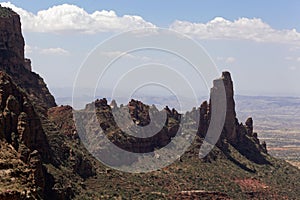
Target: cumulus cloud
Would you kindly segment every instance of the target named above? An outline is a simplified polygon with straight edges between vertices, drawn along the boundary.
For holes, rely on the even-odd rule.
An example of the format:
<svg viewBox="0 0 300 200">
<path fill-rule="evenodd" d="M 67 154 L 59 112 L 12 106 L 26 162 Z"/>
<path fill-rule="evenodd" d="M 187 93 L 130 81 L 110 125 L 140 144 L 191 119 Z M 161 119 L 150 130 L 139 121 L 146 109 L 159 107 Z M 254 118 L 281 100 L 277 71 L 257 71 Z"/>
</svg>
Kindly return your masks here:
<svg viewBox="0 0 300 200">
<path fill-rule="evenodd" d="M 41 49 L 40 52 L 41 54 L 52 55 L 69 55 L 69 52 L 67 50 L 60 48 L 47 48 L 45 49 Z"/>
<path fill-rule="evenodd" d="M 51 48 L 42 48 L 35 46 L 31 46 L 27 44 L 25 46 L 25 52 L 26 56 L 35 52 L 40 53 L 38 54 L 50 55 L 54 55 L 65 56 L 70 55 L 70 52 L 64 49 L 59 47 Z"/>
<path fill-rule="evenodd" d="M 133 15 L 125 15 L 120 17 L 113 11 L 108 11 L 104 10 L 100 11 L 96 11 L 91 14 L 88 13 L 83 9 L 75 5 L 64 4 L 62 5 L 54 6 L 46 10 L 42 10 L 35 14 L 18 7 L 9 2 L 1 3 L 2 7 L 3 6 L 11 8 L 21 16 L 21 20 L 24 31 L 39 32 L 56 32 L 54 33 L 70 32 L 89 33 L 91 34 L 101 32 L 115 32 L 133 29 L 149 27 L 156 27 L 152 23 L 145 21 L 142 17 Z"/>
<path fill-rule="evenodd" d="M 258 18 L 248 19 L 250 18 L 241 18 L 237 20 L 231 21 L 225 19 L 221 17 L 216 17 L 216 18 L 206 23 L 193 23 L 186 21 L 179 21 L 177 20 L 170 25 L 170 29 L 201 39 L 228 39 L 249 40 L 259 42 L 268 42 L 293 44 L 300 45 L 300 33 L 295 30 L 297 29 L 285 30 L 278 30 L 274 29 L 269 25 L 264 22 Z"/>
<path fill-rule="evenodd" d="M 133 54 L 120 51 L 108 51 L 106 52 L 100 52 L 100 53 L 101 56 L 105 56 L 111 58 L 116 58 L 118 57 L 128 59 L 132 59 L 146 61 L 154 60 L 150 58 L 150 57 L 142 55 L 137 55 Z"/>
</svg>

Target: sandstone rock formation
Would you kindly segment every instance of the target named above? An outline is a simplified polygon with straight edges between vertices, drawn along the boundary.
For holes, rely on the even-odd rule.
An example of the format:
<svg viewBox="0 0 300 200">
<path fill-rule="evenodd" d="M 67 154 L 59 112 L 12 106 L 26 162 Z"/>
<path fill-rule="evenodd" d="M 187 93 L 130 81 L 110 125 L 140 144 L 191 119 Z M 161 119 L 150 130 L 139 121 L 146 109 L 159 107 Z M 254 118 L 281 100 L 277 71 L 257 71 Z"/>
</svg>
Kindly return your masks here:
<svg viewBox="0 0 300 200">
<path fill-rule="evenodd" d="M 22 170 L 11 178 L 20 180 L 15 186 L 12 182 L 2 182 L 6 187 L 0 187 L 0 199 L 23 199 L 27 198 L 38 199 L 70 199 L 78 189 L 74 185 L 70 186 L 74 180 L 79 180 L 83 178 L 87 178 L 95 174 L 94 166 L 91 163 L 93 159 L 76 138 L 72 137 L 74 132 L 72 128 L 72 121 L 57 127 L 61 124 L 54 124 L 62 121 L 64 122 L 63 118 L 50 120 L 47 116 L 48 109 L 56 105 L 53 97 L 50 93 L 41 77 L 35 73 L 31 71 L 31 61 L 24 58 L 24 41 L 21 31 L 20 17 L 14 12 L 11 9 L 0 7 L 0 118 L 0 142 L 5 144 L 0 147 L 1 152 L 12 156 L 7 161 L 8 163 L 16 160 L 17 165 L 9 165 L 3 174 L 0 168 L 1 177 L 9 179 L 11 175 L 8 171 Z M 65 110 L 70 110 L 72 119 L 72 108 L 68 107 Z M 24 184 L 24 188 L 18 189 L 18 186 Z M 61 114 L 61 111 L 53 111 L 57 114 Z M 7 145 L 12 148 L 3 148 Z M 3 188 L 7 188 L 7 191 L 2 191 Z M 25 186 L 27 182 L 29 187 Z M 68 177 L 72 177 L 71 181 Z"/>
<path fill-rule="evenodd" d="M 226 98 L 227 107 L 226 116 L 224 127 L 225 138 L 231 143 L 233 143 L 237 142 L 236 119 L 237 121 L 236 116 L 235 106 L 234 95 L 233 84 L 230 73 L 228 72 L 223 72 L 222 75 L 221 79 L 223 82 L 225 88 Z"/>
<path fill-rule="evenodd" d="M 14 85 L 10 77 L 3 72 L 0 72 L 0 127 L 0 135 L 9 143 L 11 143 L 20 154 L 20 158 L 25 162 L 27 162 L 29 156 L 27 152 L 38 150 L 42 155 L 44 161 L 49 160 L 50 154 L 49 149 L 49 145 L 47 142 L 46 136 L 42 128 L 41 122 L 37 113 L 35 112 L 33 107 L 27 97 L 25 93 L 21 92 L 16 85 Z"/>
<path fill-rule="evenodd" d="M 96 101 L 95 104 L 96 110 L 96 114 L 100 125 L 102 129 L 110 140 L 115 144 L 121 148 L 131 152 L 138 152 L 142 153 L 154 151 L 155 148 L 159 148 L 167 145 L 176 134 L 179 127 L 180 118 L 180 114 L 174 109 L 171 111 L 167 106 L 162 112 L 167 112 L 167 119 L 164 127 L 156 134 L 151 137 L 144 138 L 136 137 L 127 134 L 120 129 L 114 120 L 114 117 L 112 113 L 112 108 L 107 104 L 107 100 L 105 98 Z M 147 126 L 150 122 L 150 114 L 149 116 L 150 107 L 146 105 L 139 101 L 131 99 L 127 106 L 120 108 L 113 108 L 118 109 L 122 112 L 129 112 L 131 119 L 136 125 L 141 126 Z M 153 111 L 158 117 L 159 112 L 154 107 Z M 147 133 L 141 133 L 139 134 L 147 135 Z"/>
<path fill-rule="evenodd" d="M 50 162 L 51 158 L 51 153 L 49 145 L 38 115 L 31 104 L 25 93 L 21 92 L 17 86 L 12 81 L 10 77 L 3 72 L 0 72 L 0 139 L 5 141 L 13 147 L 12 152 L 15 151 L 17 154 L 17 158 L 24 162 L 32 172 L 30 173 L 28 178 L 34 182 L 34 187 L 39 188 L 38 194 L 43 196 L 45 188 L 45 182 L 46 172 L 41 162 Z"/>
<path fill-rule="evenodd" d="M 219 84 L 224 84 L 224 87 L 226 95 L 226 115 L 223 130 L 221 136 L 217 145 L 220 147 L 227 142 L 234 146 L 246 154 L 251 151 L 256 151 L 259 155 L 259 152 L 267 153 L 266 147 L 266 143 L 260 144 L 259 140 L 257 137 L 257 133 L 253 133 L 253 121 L 251 117 L 247 119 L 244 125 L 237 120 L 236 116 L 234 96 L 233 83 L 229 72 L 223 72 L 221 78 L 214 81 L 214 85 L 211 91 L 211 95 L 218 95 L 220 88 Z M 210 124 L 211 116 L 211 110 L 213 105 L 210 102 L 209 105 L 206 101 L 201 104 L 199 109 L 191 111 L 195 114 L 188 114 L 191 115 L 195 115 L 198 111 L 200 116 L 198 134 L 201 137 L 205 137 L 208 128 Z M 254 148 L 249 147 L 252 145 L 246 144 L 250 140 L 256 144 L 252 147 Z M 247 145 L 248 150 L 243 149 Z"/>
<path fill-rule="evenodd" d="M 10 13 L 5 16 L 0 16 L 1 20 L 0 21 L 0 61 L 1 65 L 5 66 L 12 65 L 23 65 L 24 63 L 24 47 L 25 45 L 23 37 L 21 31 L 21 26 L 20 19 L 19 15 L 10 10 L 9 12 Z M 1 8 L 1 9 L 5 9 L 9 10 L 10 9 L 5 8 Z"/>
<path fill-rule="evenodd" d="M 48 116 L 51 121 L 56 125 L 59 130 L 60 130 L 67 136 L 74 139 L 74 138 L 78 138 L 78 137 L 75 124 L 73 120 L 73 110 L 71 106 L 61 106 L 57 107 L 54 107 L 49 109 L 48 112 Z"/>
<path fill-rule="evenodd" d="M 23 199 L 27 196 L 36 199 L 68 199 L 74 195 L 74 191 L 77 187 L 69 187 L 66 185 L 57 186 L 63 181 L 70 182 L 67 178 L 68 173 L 78 177 L 73 179 L 87 178 L 95 175 L 95 169 L 92 163 L 93 160 L 89 154 L 78 141 L 77 134 L 74 134 L 74 128 L 72 110 L 71 106 L 63 107 L 58 107 L 57 112 L 54 108 L 49 111 L 50 115 L 50 120 L 43 118 L 45 115 L 37 113 L 35 107 L 31 104 L 31 100 L 27 96 L 19 87 L 14 84 L 11 78 L 4 72 L 0 71 L 0 143 L 4 143 L 0 147 L 0 151 L 4 153 L 3 160 L 8 154 L 12 156 L 6 161 L 0 161 L 0 173 L 2 178 L 7 180 L 11 175 L 13 180 L 18 179 L 19 182 L 28 182 L 28 188 L 25 187 L 20 190 L 10 182 L 2 182 L 7 189 L 8 187 L 8 192 L 2 192 L 0 189 L 0 199 Z M 6 163 L 14 162 L 15 164 L 9 164 L 2 169 L 6 172 L 1 173 L 1 163 Z M 56 172 L 61 166 L 69 170 L 66 171 L 59 169 L 60 173 Z M 14 171 L 22 170 L 12 175 Z M 21 193 L 26 188 L 26 193 Z M 73 148 L 77 145 L 79 147 Z M 55 116 L 51 114 L 55 113 Z M 57 119 L 56 117 L 62 117 Z"/>
<path fill-rule="evenodd" d="M 20 19 L 19 15 L 8 8 L 1 8 L 2 11 L 8 13 L 5 15 L 0 17 L 0 70 L 5 72 L 10 76 L 14 77 L 14 82 L 20 87 L 25 90 L 28 95 L 28 97 L 38 103 L 42 111 L 46 112 L 46 108 L 47 109 L 56 105 L 54 98 L 50 93 L 43 80 L 39 75 L 31 71 L 31 64 L 30 60 L 24 58 L 24 45 L 25 47 L 24 39 L 22 35 Z"/>
</svg>

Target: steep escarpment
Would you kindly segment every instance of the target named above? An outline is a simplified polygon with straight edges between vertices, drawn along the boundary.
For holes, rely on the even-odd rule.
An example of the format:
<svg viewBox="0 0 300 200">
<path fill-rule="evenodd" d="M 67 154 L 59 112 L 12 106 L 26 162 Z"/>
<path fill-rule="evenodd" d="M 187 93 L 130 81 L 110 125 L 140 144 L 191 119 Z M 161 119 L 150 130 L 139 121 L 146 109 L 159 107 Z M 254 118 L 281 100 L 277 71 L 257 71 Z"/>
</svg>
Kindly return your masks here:
<svg viewBox="0 0 300 200">
<path fill-rule="evenodd" d="M 41 122 L 38 115 L 31 104 L 25 93 L 21 92 L 19 88 L 13 83 L 10 77 L 3 72 L 0 72 L 0 127 L 1 125 L 0 134 L 0 138 L 4 138 L 7 142 L 12 144 L 17 151 L 20 151 L 20 158 L 24 161 L 28 160 L 28 155 L 27 155 L 30 151 L 37 150 L 41 153 L 45 161 L 49 160 L 50 158 L 49 146 L 47 142 L 45 133 L 43 131 L 42 127 Z"/>
<path fill-rule="evenodd" d="M 94 175 L 95 171 L 93 164 L 93 159 L 76 138 L 68 138 L 60 128 L 56 127 L 54 123 L 38 114 L 31 101 L 23 90 L 13 83 L 11 77 L 4 72 L 0 72 L 0 168 L 1 181 L 0 192 L 0 199 L 23 199 L 27 198 L 38 199 L 68 199 L 72 197 L 76 191 L 79 191 L 81 187 L 73 183 L 79 182 L 84 179 Z"/>
<path fill-rule="evenodd" d="M 41 109 L 45 111 L 47 109 L 56 105 L 54 98 L 50 93 L 46 85 L 41 77 L 37 74 L 31 71 L 31 63 L 29 59 L 25 59 L 24 54 L 24 45 L 25 47 L 24 39 L 22 35 L 20 19 L 19 15 L 8 8 L 1 7 L 1 13 L 4 13 L 0 17 L 0 70 L 5 72 L 12 77 L 15 83 L 25 91 L 34 102 L 37 102 Z"/>
<path fill-rule="evenodd" d="M 53 97 L 48 90 L 42 78 L 37 74 L 31 71 L 30 60 L 24 58 L 24 41 L 21 31 L 20 17 L 14 12 L 11 9 L 0 7 L 0 119 L 0 152 L 1 150 L 0 171 L 1 176 L 0 181 L 0 199 L 23 199 L 27 198 L 38 199 L 69 199 L 73 197 L 75 193 L 83 187 L 79 185 L 82 179 L 95 175 L 94 167 L 92 164 L 93 160 L 83 146 L 78 140 L 70 140 L 55 123 L 48 119 L 47 114 L 48 109 L 56 105 Z"/>
<path fill-rule="evenodd" d="M 27 182 L 30 186 L 23 195 L 29 194 L 34 196 L 39 195 L 44 196 L 46 185 L 46 178 L 47 174 L 46 169 L 42 164 L 51 162 L 52 154 L 38 114 L 35 111 L 25 93 L 23 92 L 14 84 L 9 76 L 3 72 L 0 72 L 0 129 L 1 151 L 5 156 L 2 157 L 2 174 L 6 180 L 10 177 L 17 180 Z M 12 194 L 6 193 L 7 192 L 2 193 L 4 199 L 14 195 L 23 196 L 17 188 Z M 8 190 L 14 183 L 8 181 L 3 183 Z M 7 159 L 7 163 L 4 162 L 5 158 Z"/>
<path fill-rule="evenodd" d="M 219 147 L 226 151 L 226 144 L 228 143 L 233 146 L 242 154 L 252 161 L 260 163 L 267 162 L 264 158 L 264 156 L 267 152 L 266 146 L 266 142 L 260 143 L 257 133 L 253 132 L 253 120 L 250 116 L 246 121 L 245 124 L 239 122 L 236 116 L 233 83 L 230 72 L 223 72 L 221 78 L 214 81 L 214 85 L 211 91 L 211 98 L 218 93 L 221 93 L 219 86 L 221 82 L 224 86 L 226 98 L 226 112 L 223 129 L 218 144 L 217 142 L 218 147 Z M 205 101 L 201 105 L 197 110 L 193 110 L 194 114 L 199 113 L 200 117 L 198 133 L 199 137 L 205 137 L 208 128 L 210 124 L 211 118 L 211 112 L 213 105 L 210 100 L 210 104 Z"/>
</svg>

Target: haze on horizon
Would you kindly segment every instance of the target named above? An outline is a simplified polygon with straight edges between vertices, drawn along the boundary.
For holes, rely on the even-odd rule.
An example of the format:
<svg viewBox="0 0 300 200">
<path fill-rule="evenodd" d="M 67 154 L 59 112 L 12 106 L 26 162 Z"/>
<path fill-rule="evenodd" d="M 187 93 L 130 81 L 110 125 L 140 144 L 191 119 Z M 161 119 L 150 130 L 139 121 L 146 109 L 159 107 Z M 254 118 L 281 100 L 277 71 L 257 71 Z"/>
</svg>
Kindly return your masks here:
<svg viewBox="0 0 300 200">
<path fill-rule="evenodd" d="M 299 1 L 281 2 L 267 2 L 253 1 L 246 3 L 237 3 L 232 1 L 225 3 L 220 1 L 184 3 L 167 1 L 163 2 L 153 1 L 152 4 L 134 1 L 133 6 L 124 6 L 124 3 L 114 1 L 106 2 L 65 1 L 65 5 L 60 1 L 43 2 L 37 1 L 26 2 L 18 0 L 9 2 L 2 2 L 1 5 L 10 7 L 18 13 L 21 17 L 23 32 L 26 44 L 26 56 L 32 60 L 33 70 L 39 73 L 45 80 L 49 88 L 56 97 L 71 97 L 73 84 L 78 70 L 90 51 L 105 40 L 117 34 L 130 30 L 143 27 L 160 27 L 180 32 L 196 40 L 208 53 L 220 71 L 229 70 L 232 74 L 234 81 L 236 94 L 247 95 L 280 96 L 300 96 L 299 78 L 300 73 L 300 14 L 297 9 L 300 5 Z M 130 56 L 126 58 L 129 64 L 131 59 L 137 59 L 142 62 L 149 62 L 146 54 L 137 56 Z M 199 91 L 209 91 L 203 86 L 199 86 Z M 107 56 L 114 56 L 113 52 L 107 52 Z"/>
</svg>

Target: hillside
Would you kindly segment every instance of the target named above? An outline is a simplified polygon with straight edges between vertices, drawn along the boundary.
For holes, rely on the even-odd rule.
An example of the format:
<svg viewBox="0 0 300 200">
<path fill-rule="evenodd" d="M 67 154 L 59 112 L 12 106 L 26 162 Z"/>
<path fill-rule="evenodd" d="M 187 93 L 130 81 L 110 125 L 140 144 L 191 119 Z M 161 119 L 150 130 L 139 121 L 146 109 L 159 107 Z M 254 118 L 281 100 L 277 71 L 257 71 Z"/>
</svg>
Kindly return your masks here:
<svg viewBox="0 0 300 200">
<path fill-rule="evenodd" d="M 6 200 L 17 199 L 156 199 L 297 199 L 300 195 L 300 170 L 286 162 L 275 158 L 269 155 L 265 143 L 260 141 L 254 127 L 252 118 L 248 118 L 245 123 L 239 122 L 236 115 L 232 77 L 229 72 L 223 72 L 221 77 L 214 82 L 210 98 L 197 108 L 185 113 L 178 113 L 175 109 L 171 109 L 166 106 L 162 111 L 134 99 L 124 106 L 117 106 L 116 102 L 109 103 L 105 98 L 95 100 L 86 106 L 84 110 L 75 111 L 69 106 L 56 106 L 55 101 L 43 80 L 39 75 L 31 71 L 29 60 L 24 58 L 24 41 L 21 31 L 20 17 L 9 9 L 0 7 L 0 142 L 0 199 Z M 173 162 L 161 169 L 145 173 L 131 173 L 115 170 L 103 164 L 93 156 L 105 155 L 107 159 L 118 158 L 120 162 L 113 163 L 117 168 L 121 164 L 128 163 L 133 166 L 148 168 L 165 157 L 169 156 L 168 152 L 157 155 L 153 153 L 165 146 L 172 143 L 177 134 L 178 129 L 184 130 L 184 136 L 196 135 L 187 151 Z M 215 101 L 211 100 L 219 95 L 218 84 L 225 84 L 227 110 L 221 136 L 213 150 L 204 158 L 199 159 L 199 151 L 210 124 Z M 125 113 L 129 110 L 129 124 L 123 124 L 130 128 L 132 123 L 142 127 L 151 122 L 149 111 L 155 114 L 167 113 L 166 121 L 160 131 L 152 137 L 142 138 L 130 136 L 116 125 L 116 121 L 113 117 L 112 110 L 116 110 Z M 117 146 L 129 152 L 142 153 L 150 152 L 150 156 L 139 159 L 135 157 L 128 158 L 112 153 L 107 145 L 106 137 Z M 179 124 L 183 121 L 187 122 L 182 128 Z M 195 116 L 199 116 L 200 121 L 195 121 Z M 91 113 L 96 115 L 96 118 L 91 117 Z M 78 118 L 82 126 L 78 126 Z M 79 128 L 92 131 L 83 131 Z M 158 125 L 154 124 L 153 129 Z"/>
</svg>

